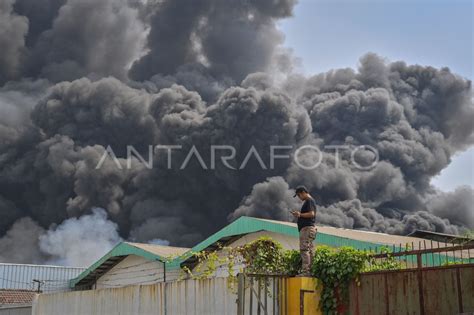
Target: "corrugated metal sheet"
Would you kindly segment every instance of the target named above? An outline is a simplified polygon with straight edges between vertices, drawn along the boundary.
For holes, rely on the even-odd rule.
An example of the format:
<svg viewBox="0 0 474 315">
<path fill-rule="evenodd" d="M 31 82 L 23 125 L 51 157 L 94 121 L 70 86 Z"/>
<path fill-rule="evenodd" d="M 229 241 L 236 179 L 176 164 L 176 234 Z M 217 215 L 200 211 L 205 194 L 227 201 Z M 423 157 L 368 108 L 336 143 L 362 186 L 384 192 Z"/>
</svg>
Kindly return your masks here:
<svg viewBox="0 0 474 315">
<path fill-rule="evenodd" d="M 42 281 L 41 288 L 44 292 L 55 292 L 69 289 L 69 280 L 76 277 L 86 269 L 83 268 L 42 265 L 14 264 L 0 263 L 0 289 L 15 289 L 36 290 L 37 286 L 33 281 L 33 279 Z"/>
<path fill-rule="evenodd" d="M 40 315 L 81 315 L 85 314 L 92 315 L 112 314 L 131 315 L 140 314 L 197 315 L 204 314 L 215 315 L 236 314 L 237 310 L 236 301 L 237 297 L 236 292 L 229 289 L 225 278 L 216 278 L 203 280 L 190 280 L 167 283 L 160 283 L 153 285 L 132 286 L 119 288 L 69 292 L 49 294 L 40 294 L 33 304 L 33 315 Z M 165 304 L 165 293 L 166 295 L 166 307 Z"/>
<path fill-rule="evenodd" d="M 421 243 L 427 242 L 425 248 L 431 248 L 432 244 L 421 238 L 410 236 L 395 235 L 377 232 L 332 227 L 328 226 L 317 226 L 318 232 L 329 236 L 348 239 L 361 242 L 367 242 L 372 244 L 398 245 L 413 244 L 413 249 L 417 249 L 421 247 Z M 286 225 L 292 227 L 297 228 L 296 223 L 264 219 L 256 219 L 254 220 L 266 221 L 278 224 Z M 446 246 L 446 243 L 439 242 L 442 246 Z"/>
</svg>

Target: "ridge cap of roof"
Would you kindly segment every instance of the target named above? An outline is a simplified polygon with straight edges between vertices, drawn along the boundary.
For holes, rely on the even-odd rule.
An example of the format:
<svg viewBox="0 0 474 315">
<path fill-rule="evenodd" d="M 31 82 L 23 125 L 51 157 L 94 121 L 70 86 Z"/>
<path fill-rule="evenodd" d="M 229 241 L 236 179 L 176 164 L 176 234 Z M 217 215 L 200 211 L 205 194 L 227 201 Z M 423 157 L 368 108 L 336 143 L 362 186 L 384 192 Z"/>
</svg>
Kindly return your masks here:
<svg viewBox="0 0 474 315">
<path fill-rule="evenodd" d="M 132 246 L 141 245 L 151 246 L 164 248 L 175 249 L 179 249 L 187 250 L 191 249 L 187 247 L 173 246 L 165 245 L 149 243 L 145 243 L 133 242 L 125 241 L 121 243 L 125 243 L 128 244 Z"/>
</svg>

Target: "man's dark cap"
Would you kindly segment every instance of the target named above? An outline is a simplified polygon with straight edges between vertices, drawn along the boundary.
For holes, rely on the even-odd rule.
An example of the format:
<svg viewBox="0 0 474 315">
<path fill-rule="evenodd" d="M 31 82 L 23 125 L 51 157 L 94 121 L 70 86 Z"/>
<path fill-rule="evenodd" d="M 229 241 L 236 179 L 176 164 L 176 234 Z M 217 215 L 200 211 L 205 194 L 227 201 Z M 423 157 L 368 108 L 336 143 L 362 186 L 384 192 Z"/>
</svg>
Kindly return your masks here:
<svg viewBox="0 0 474 315">
<path fill-rule="evenodd" d="M 308 191 L 306 187 L 304 186 L 298 186 L 295 191 L 295 193 L 293 197 L 296 197 L 298 193 L 300 193 L 304 192 L 308 193 Z"/>
</svg>

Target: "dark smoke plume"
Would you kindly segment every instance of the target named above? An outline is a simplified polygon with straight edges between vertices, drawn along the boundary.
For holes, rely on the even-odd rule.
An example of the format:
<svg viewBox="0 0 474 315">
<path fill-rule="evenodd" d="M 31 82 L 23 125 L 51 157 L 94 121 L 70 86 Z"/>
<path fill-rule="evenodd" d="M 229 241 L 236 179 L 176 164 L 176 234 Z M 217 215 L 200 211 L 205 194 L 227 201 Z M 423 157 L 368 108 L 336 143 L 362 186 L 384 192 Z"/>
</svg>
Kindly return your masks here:
<svg viewBox="0 0 474 315">
<path fill-rule="evenodd" d="M 470 147 L 474 141 L 474 112 L 471 82 L 444 68 L 440 69 L 387 61 L 373 53 L 362 56 L 358 69 L 338 69 L 308 77 L 295 73 L 294 58 L 282 45 L 283 36 L 276 27 L 277 20 L 291 16 L 295 0 L 173 0 L 157 1 L 105 0 L 7 0 L 0 3 L 0 219 L 0 262 L 43 262 L 86 265 L 120 239 L 186 246 L 191 246 L 238 216 L 247 215 L 284 220 L 288 219 L 288 210 L 298 206 L 291 189 L 300 184 L 306 185 L 320 204 L 317 221 L 334 226 L 402 234 L 418 229 L 455 233 L 474 228 L 473 206 L 474 190 L 470 187 L 461 187 L 452 192 L 441 192 L 430 184 L 431 179 L 448 166 L 453 155 Z M 353 166 L 350 150 L 367 144 L 379 152 L 379 163 L 364 171 Z M 310 164 L 322 157 L 320 166 L 311 170 L 302 169 L 293 159 L 297 148 L 305 145 L 321 147 L 322 155 L 310 150 L 299 151 L 301 164 Z M 212 145 L 233 146 L 235 155 L 225 167 L 219 158 L 231 155 L 229 150 L 219 150 L 216 165 L 210 163 Z M 178 145 L 183 149 L 173 150 L 170 169 L 167 151 L 156 149 L 151 155 L 153 167 L 148 168 L 150 148 L 158 145 Z M 279 159 L 270 167 L 271 145 L 290 147 L 277 153 L 289 155 L 289 159 Z M 355 156 L 361 165 L 369 165 L 374 155 L 364 151 Z M 193 156 L 185 168 L 180 168 L 193 147 L 198 151 L 202 161 Z M 86 255 L 76 245 L 78 238 L 93 255 Z M 336 157 L 332 145 L 347 146 Z M 132 158 L 127 158 L 127 145 L 136 149 Z M 245 158 L 251 149 L 260 157 Z"/>
</svg>

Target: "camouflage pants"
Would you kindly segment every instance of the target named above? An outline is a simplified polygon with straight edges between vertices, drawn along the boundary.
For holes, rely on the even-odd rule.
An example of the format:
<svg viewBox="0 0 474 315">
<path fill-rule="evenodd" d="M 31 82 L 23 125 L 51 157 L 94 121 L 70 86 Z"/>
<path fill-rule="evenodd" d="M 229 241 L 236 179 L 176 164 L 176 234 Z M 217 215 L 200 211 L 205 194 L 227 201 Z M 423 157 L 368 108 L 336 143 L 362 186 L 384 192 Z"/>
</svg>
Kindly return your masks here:
<svg viewBox="0 0 474 315">
<path fill-rule="evenodd" d="M 316 236 L 317 230 L 315 226 L 308 226 L 302 228 L 299 234 L 300 251 L 302 262 L 302 274 L 309 274 L 310 272 L 312 261 L 314 254 L 314 246 L 313 242 Z"/>
</svg>

